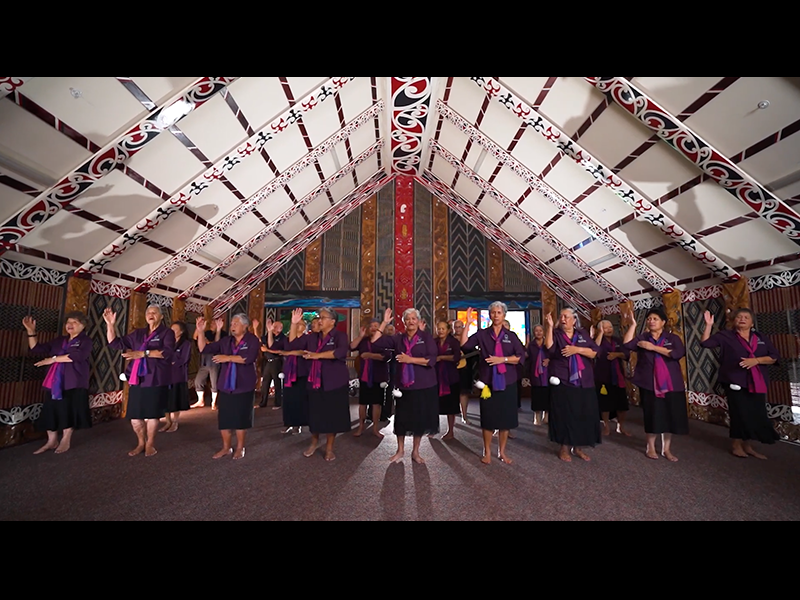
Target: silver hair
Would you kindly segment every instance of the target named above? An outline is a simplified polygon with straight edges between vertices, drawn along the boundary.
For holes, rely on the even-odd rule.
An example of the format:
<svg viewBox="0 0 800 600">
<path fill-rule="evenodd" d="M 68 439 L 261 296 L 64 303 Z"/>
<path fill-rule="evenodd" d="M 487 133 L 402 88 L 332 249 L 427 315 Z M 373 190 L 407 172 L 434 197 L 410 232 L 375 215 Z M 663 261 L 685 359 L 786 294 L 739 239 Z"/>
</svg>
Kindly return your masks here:
<svg viewBox="0 0 800 600">
<path fill-rule="evenodd" d="M 576 321 L 575 328 L 578 329 L 581 327 L 581 321 L 580 317 L 578 313 L 575 309 L 571 308 L 566 308 L 562 310 L 562 315 L 564 312 L 568 312 L 572 314 Z"/>
<path fill-rule="evenodd" d="M 153 309 L 157 310 L 160 316 L 164 317 L 163 309 L 159 306 L 154 304 L 149 306 L 148 305 L 147 312 L 148 310 Z"/>
<path fill-rule="evenodd" d="M 489 310 L 490 313 L 496 309 L 500 309 L 504 314 L 505 315 L 507 315 L 509 311 L 508 307 L 505 303 L 499 302 L 494 302 L 494 303 L 490 305 Z"/>
<path fill-rule="evenodd" d="M 420 311 L 414 308 L 411 308 L 406 310 L 403 314 L 403 321 L 405 321 L 407 317 L 411 315 L 415 315 L 421 322 L 422 318 Z"/>
<path fill-rule="evenodd" d="M 318 311 L 319 318 L 322 318 L 323 315 L 326 315 L 333 320 L 338 321 L 338 314 L 332 309 L 326 308 L 322 309 Z"/>
<path fill-rule="evenodd" d="M 251 323 L 249 316 L 245 314 L 237 314 L 232 317 L 231 322 L 232 322 L 237 319 L 239 319 L 242 324 L 246 327 L 250 327 Z"/>
</svg>

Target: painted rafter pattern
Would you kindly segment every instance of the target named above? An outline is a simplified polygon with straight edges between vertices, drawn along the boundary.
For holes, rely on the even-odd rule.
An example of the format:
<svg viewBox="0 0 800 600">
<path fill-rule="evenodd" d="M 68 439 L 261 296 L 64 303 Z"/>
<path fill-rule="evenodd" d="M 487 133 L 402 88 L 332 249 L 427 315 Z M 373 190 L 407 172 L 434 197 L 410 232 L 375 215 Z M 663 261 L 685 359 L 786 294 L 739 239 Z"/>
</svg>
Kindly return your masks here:
<svg viewBox="0 0 800 600">
<path fill-rule="evenodd" d="M 433 194 L 466 220 L 470 224 L 490 239 L 517 262 L 551 288 L 558 291 L 563 297 L 577 308 L 581 308 L 588 314 L 593 308 L 591 302 L 579 294 L 575 294 L 573 289 L 561 278 L 547 267 L 543 265 L 541 259 L 512 238 L 483 214 L 480 210 L 457 194 L 446 184 L 427 170 L 420 181 Z"/>
<path fill-rule="evenodd" d="M 355 171 L 360 166 L 383 148 L 384 144 L 382 139 L 350 163 L 286 212 L 277 220 L 262 230 L 254 237 L 243 245 L 211 271 L 190 287 L 180 296 L 181 300 L 189 298 L 198 290 L 209 283 L 254 248 L 285 223 L 323 194 L 327 193 L 334 185 Z"/>
<path fill-rule="evenodd" d="M 471 140 L 489 152 L 497 161 L 520 177 L 535 191 L 539 193 L 572 219 L 577 224 L 589 232 L 604 246 L 613 253 L 625 264 L 663 293 L 671 291 L 672 287 L 666 281 L 620 244 L 601 227 L 590 219 L 572 203 L 516 160 L 498 145 L 471 125 L 443 102 L 439 101 L 436 109 L 462 132 L 469 136 Z M 513 203 L 515 210 L 511 212 L 519 218 L 520 209 Z M 576 264 L 586 275 L 592 277 L 586 268 Z M 565 251 L 564 257 L 573 256 L 572 252 Z M 619 298 L 620 293 L 613 293 L 615 297 Z"/>
<path fill-rule="evenodd" d="M 701 138 L 676 117 L 672 115 L 630 82 L 620 77 L 585 77 L 586 80 L 654 132 L 663 140 L 715 181 L 723 188 L 758 214 L 774 228 L 796 243 L 800 244 L 800 215 L 748 175 L 732 161 Z"/>
<path fill-rule="evenodd" d="M 23 85 L 32 78 L 30 77 L 0 77 L 0 99 L 12 93 Z"/>
<path fill-rule="evenodd" d="M 431 144 L 433 152 L 439 155 L 484 192 L 491 197 L 545 241 L 565 259 L 569 261 L 594 282 L 618 301 L 622 303 L 626 302 L 628 298 L 573 253 L 561 242 L 551 234 L 528 214 L 473 171 L 467 167 L 457 158 L 441 146 L 439 142 L 433 140 Z"/>
<path fill-rule="evenodd" d="M 192 199 L 198 197 L 208 190 L 212 185 L 244 163 L 248 158 L 259 154 L 266 144 L 272 141 L 291 126 L 301 122 L 304 116 L 329 99 L 335 97 L 354 77 L 334 77 L 310 94 L 230 153 L 141 221 L 117 240 L 78 269 L 77 273 L 101 273 L 105 267 L 139 243 L 177 212 L 181 211 Z"/>
<path fill-rule="evenodd" d="M 215 316 L 221 316 L 234 305 L 249 294 L 257 286 L 270 277 L 296 256 L 344 219 L 394 178 L 379 170 L 348 198 L 332 208 L 286 244 L 283 249 L 274 254 L 257 267 L 250 275 L 218 297 L 213 302 Z"/>
<path fill-rule="evenodd" d="M 175 101 L 149 116 L 124 135 L 112 146 L 99 152 L 81 167 L 36 199 L 0 228 L 0 256 L 8 251 L 10 247 L 20 242 L 23 238 L 63 209 L 69 206 L 97 183 L 115 170 L 144 148 L 164 131 L 159 127 L 157 120 L 162 113 L 176 103 L 182 101 L 188 102 L 195 108 L 202 106 L 238 78 L 234 77 L 205 77 L 195 83 Z"/>
<path fill-rule="evenodd" d="M 381 101 L 363 113 L 344 128 L 316 148 L 232 212 L 209 231 L 205 233 L 148 278 L 136 291 L 143 291 L 167 277 L 185 262 L 231 227 L 236 222 L 247 214 L 253 211 L 271 195 L 286 187 L 292 179 L 315 163 L 337 145 L 350 137 L 360 128 L 372 120 L 384 110 L 385 104 Z"/>
<path fill-rule="evenodd" d="M 391 77 L 392 108 L 391 117 L 391 154 L 394 173 L 414 176 L 418 176 L 424 149 L 424 137 L 431 108 L 430 104 L 433 92 L 433 77 Z"/>
<path fill-rule="evenodd" d="M 741 280 L 741 275 L 723 261 L 640 194 L 614 174 L 612 170 L 598 161 L 524 101 L 515 95 L 498 81 L 490 77 L 471 77 L 470 80 L 480 87 L 489 97 L 493 98 L 547 140 L 557 147 L 560 152 L 573 160 L 603 185 L 612 191 L 636 211 L 644 220 L 660 230 L 680 248 L 690 254 L 712 272 L 715 276 L 732 281 Z"/>
</svg>

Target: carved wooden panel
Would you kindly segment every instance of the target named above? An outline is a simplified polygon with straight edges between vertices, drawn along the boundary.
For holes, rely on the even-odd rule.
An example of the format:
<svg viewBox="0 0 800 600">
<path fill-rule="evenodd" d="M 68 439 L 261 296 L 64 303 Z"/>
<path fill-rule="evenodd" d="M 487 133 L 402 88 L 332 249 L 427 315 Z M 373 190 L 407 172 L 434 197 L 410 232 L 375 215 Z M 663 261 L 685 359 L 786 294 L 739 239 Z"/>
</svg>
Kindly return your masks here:
<svg viewBox="0 0 800 600">
<path fill-rule="evenodd" d="M 685 346 L 686 338 L 684 321 L 683 317 L 682 294 L 678 289 L 673 292 L 669 293 L 663 295 L 664 308 L 668 321 L 668 330 L 679 337 Z M 684 378 L 688 386 L 688 375 L 686 358 L 681 360 L 681 366 Z"/>
<path fill-rule="evenodd" d="M 501 292 L 505 291 L 504 261 L 505 253 L 494 243 L 486 238 L 487 264 L 487 269 L 489 292 Z"/>
<path fill-rule="evenodd" d="M 89 315 L 89 298 L 91 291 L 91 280 L 77 278 L 72 276 L 68 281 L 65 309 L 65 313 L 76 312 L 80 312 L 87 316 Z M 66 335 L 66 329 L 64 329 L 64 335 Z"/>
<path fill-rule="evenodd" d="M 733 323 L 737 310 L 745 308 L 752 309 L 749 281 L 747 278 L 743 278 L 735 283 L 725 284 L 722 285 L 723 295 L 726 305 L 727 324 L 729 329 L 733 328 Z"/>
<path fill-rule="evenodd" d="M 322 286 L 322 269 L 321 269 L 323 249 L 323 237 L 320 237 L 308 247 L 306 251 L 305 268 L 305 290 L 321 290 Z"/>
<path fill-rule="evenodd" d="M 449 321 L 449 297 L 450 283 L 449 278 L 450 270 L 449 259 L 449 211 L 448 206 L 434 198 L 433 207 L 433 242 L 434 246 L 433 255 L 434 290 L 434 307 L 436 319 L 440 321 Z"/>
<path fill-rule="evenodd" d="M 547 319 L 546 318 L 548 314 L 552 315 L 555 326 L 558 327 L 559 311 L 559 302 L 556 293 L 547 286 L 542 286 L 542 302 L 543 306 L 542 315 L 543 322 L 546 326 Z"/>
<path fill-rule="evenodd" d="M 376 275 L 377 263 L 377 196 L 370 198 L 362 207 L 362 221 L 361 294 L 361 311 L 362 325 L 367 328 L 370 321 L 377 318 L 382 319 L 375 304 Z"/>
<path fill-rule="evenodd" d="M 174 299 L 172 314 L 172 323 L 182 322 L 186 323 L 186 301 L 178 298 Z"/>
</svg>

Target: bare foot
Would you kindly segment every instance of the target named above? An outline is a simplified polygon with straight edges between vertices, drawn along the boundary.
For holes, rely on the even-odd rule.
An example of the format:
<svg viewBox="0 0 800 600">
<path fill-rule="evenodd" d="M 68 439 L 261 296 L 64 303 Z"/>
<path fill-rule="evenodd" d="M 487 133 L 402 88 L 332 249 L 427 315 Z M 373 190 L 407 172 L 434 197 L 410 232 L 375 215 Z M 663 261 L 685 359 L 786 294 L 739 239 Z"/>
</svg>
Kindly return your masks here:
<svg viewBox="0 0 800 600">
<path fill-rule="evenodd" d="M 55 450 L 59 447 L 57 443 L 49 443 L 42 447 L 41 449 L 34 453 L 34 455 L 41 455 L 49 451 Z"/>
<path fill-rule="evenodd" d="M 63 441 L 61 443 L 58 447 L 56 451 L 56 455 L 61 455 L 66 453 L 70 451 L 71 447 L 71 446 L 70 442 L 61 440 Z"/>
<path fill-rule="evenodd" d="M 767 461 L 768 459 L 767 457 L 758 453 L 751 448 L 749 448 L 745 450 L 748 455 L 758 459 L 758 460 Z"/>
<path fill-rule="evenodd" d="M 159 433 L 166 433 L 170 430 L 173 425 L 171 424 L 165 424 L 159 429 Z"/>
<path fill-rule="evenodd" d="M 140 455 L 145 452 L 145 447 L 143 446 L 139 446 L 134 450 L 129 453 L 129 457 L 135 457 Z"/>
<path fill-rule="evenodd" d="M 354 437 L 356 438 L 360 438 L 363 434 L 363 427 L 359 427 L 353 434 Z"/>
<path fill-rule="evenodd" d="M 380 440 L 386 439 L 385 438 L 385 436 L 376 429 L 375 428 L 374 435 L 374 436 Z"/>
<path fill-rule="evenodd" d="M 485 465 L 491 465 L 492 461 L 491 456 L 489 455 L 485 455 L 487 456 L 484 456 L 481 462 Z"/>
<path fill-rule="evenodd" d="M 574 452 L 576 457 L 577 457 L 586 462 L 591 462 L 592 459 L 580 449 L 576 449 Z"/>
<path fill-rule="evenodd" d="M 336 461 L 336 457 L 334 453 L 330 452 L 331 453 L 326 453 L 325 460 L 325 461 L 330 463 Z"/>
<path fill-rule="evenodd" d="M 670 462 L 675 463 L 679 462 L 679 460 L 670 452 L 665 452 L 664 451 L 663 456 L 669 460 Z"/>
<path fill-rule="evenodd" d="M 307 458 L 312 458 L 316 453 L 318 448 L 316 447 L 312 447 L 307 450 L 303 455 Z"/>
<path fill-rule="evenodd" d="M 244 460 L 246 454 L 246 450 L 247 449 L 243 448 L 236 452 L 233 458 L 234 461 Z"/>
<path fill-rule="evenodd" d="M 507 455 L 503 454 L 499 454 L 499 459 L 504 463 L 510 466 L 510 465 L 514 465 L 513 460 L 509 459 Z"/>
<path fill-rule="evenodd" d="M 413 462 L 414 462 L 421 465 L 425 465 L 426 463 L 424 459 L 418 454 L 413 454 L 412 457 Z"/>
<path fill-rule="evenodd" d="M 146 457 L 149 458 L 156 456 L 159 453 L 156 449 L 152 447 L 148 447 L 146 450 Z"/>
<path fill-rule="evenodd" d="M 632 434 L 631 434 L 621 426 L 619 426 L 617 432 L 618 434 L 630 438 L 632 438 Z"/>
<path fill-rule="evenodd" d="M 233 450 L 231 449 L 226 449 L 219 452 L 215 455 L 213 456 L 213 460 L 219 460 L 233 454 Z"/>
<path fill-rule="evenodd" d="M 511 440 L 515 440 L 516 438 L 515 432 L 511 431 L 509 433 L 509 439 Z"/>
<path fill-rule="evenodd" d="M 562 450 L 559 455 L 560 460 L 566 463 L 572 463 L 572 458 L 568 451 L 564 450 Z"/>
<path fill-rule="evenodd" d="M 733 456 L 740 458 L 745 459 L 749 458 L 748 454 L 742 450 L 740 449 L 734 449 L 732 452 Z"/>
<path fill-rule="evenodd" d="M 451 441 L 455 440 L 455 434 L 451 432 L 447 434 L 442 438 L 442 441 Z"/>
<path fill-rule="evenodd" d="M 654 451 L 649 450 L 645 452 L 648 459 L 656 461 L 659 460 L 659 455 Z"/>
<path fill-rule="evenodd" d="M 606 437 L 610 436 L 611 434 L 610 427 L 607 425 L 606 425 L 603 431 L 603 436 Z"/>
<path fill-rule="evenodd" d="M 166 432 L 167 433 L 175 433 L 177 432 L 179 428 L 179 424 L 178 423 L 174 423 Z"/>
<path fill-rule="evenodd" d="M 399 452 L 390 461 L 392 464 L 400 462 L 405 459 L 404 458 L 405 454 L 404 452 Z"/>
</svg>

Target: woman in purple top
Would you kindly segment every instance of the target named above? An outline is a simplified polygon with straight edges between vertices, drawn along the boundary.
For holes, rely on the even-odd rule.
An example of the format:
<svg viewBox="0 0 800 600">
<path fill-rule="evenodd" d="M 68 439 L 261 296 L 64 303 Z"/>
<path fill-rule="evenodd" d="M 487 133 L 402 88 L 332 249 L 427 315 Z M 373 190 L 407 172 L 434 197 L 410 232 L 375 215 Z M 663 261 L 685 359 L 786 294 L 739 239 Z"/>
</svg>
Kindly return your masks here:
<svg viewBox="0 0 800 600">
<path fill-rule="evenodd" d="M 384 321 L 372 320 L 369 329 L 362 329 L 361 334 L 351 345 L 351 351 L 358 351 L 361 362 L 361 368 L 359 392 L 359 427 L 354 433 L 354 437 L 362 437 L 365 427 L 368 409 L 372 409 L 373 433 L 381 441 L 384 437 L 380 430 L 382 408 L 384 404 L 389 377 L 387 358 L 384 354 L 377 352 L 374 345 L 382 335 L 392 318 L 392 310 L 387 310 Z"/>
<path fill-rule="evenodd" d="M 726 385 L 731 424 L 730 437 L 733 441 L 733 453 L 735 457 L 746 458 L 751 456 L 763 460 L 767 459 L 751 447 L 753 440 L 768 445 L 774 445 L 780 438 L 769 416 L 766 404 L 769 387 L 769 367 L 778 364 L 780 353 L 766 336 L 754 330 L 755 323 L 753 311 L 741 308 L 734 317 L 734 331 L 722 330 L 712 337 L 714 318 L 710 312 L 705 313 L 706 327 L 701 346 L 706 349 L 721 348 L 719 382 Z"/>
<path fill-rule="evenodd" d="M 116 331 L 117 315 L 109 308 L 104 313 L 104 319 L 107 325 L 107 336 L 109 347 L 122 352 L 122 356 L 128 361 L 125 375 L 130 386 L 127 415 L 137 436 L 138 442 L 137 448 L 129 453 L 132 458 L 146 452 L 147 457 L 156 456 L 155 441 L 161 419 L 165 416 L 167 399 L 171 378 L 171 363 L 175 348 L 175 333 L 163 323 L 164 318 L 161 308 L 157 306 L 150 306 L 146 312 L 147 327 L 136 330 L 123 338 L 119 338 Z"/>
<path fill-rule="evenodd" d="M 49 343 L 39 343 L 35 320 L 29 316 L 22 321 L 27 332 L 31 354 L 49 357 L 34 366 L 39 367 L 49 367 L 43 386 L 50 391 L 49 398 L 45 400 L 41 414 L 35 425 L 36 431 L 46 431 L 48 435 L 48 443 L 34 454 L 39 455 L 52 450 L 60 455 L 69 451 L 74 430 L 90 429 L 92 425 L 89 398 L 90 361 L 93 345 L 92 340 L 84 333 L 89 321 L 83 313 L 73 312 L 66 316 L 66 336 L 62 336 Z M 63 433 L 63 439 L 59 444 L 59 433 Z"/>
<path fill-rule="evenodd" d="M 593 364 L 599 349 L 589 332 L 581 328 L 577 313 L 572 308 L 561 311 L 559 328 L 555 328 L 552 313 L 546 317 L 548 327 L 545 345 L 550 359 L 549 371 L 551 387 L 551 410 L 549 422 L 550 439 L 561 446 L 560 459 L 568 463 L 573 462 L 569 451 L 572 447 L 575 456 L 587 462 L 592 460 L 581 448 L 602 445 L 602 434 L 599 417 L 599 405 L 595 383 Z"/>
<path fill-rule="evenodd" d="M 545 328 L 538 324 L 533 331 L 533 338 L 528 349 L 528 357 L 527 364 L 529 368 L 529 376 L 531 383 L 531 402 L 535 426 L 547 425 L 550 408 L 550 397 L 549 368 L 550 360 L 545 345 Z"/>
<path fill-rule="evenodd" d="M 310 368 L 308 361 L 304 357 L 307 345 L 305 338 L 308 332 L 306 323 L 302 322 L 294 325 L 296 338 L 290 343 L 290 336 L 284 336 L 280 347 L 276 346 L 274 350 L 284 357 L 283 368 L 283 412 L 284 424 L 286 428 L 285 435 L 301 435 L 303 427 L 309 427 L 309 412 L 308 379 Z"/>
<path fill-rule="evenodd" d="M 172 358 L 170 386 L 168 394 L 165 423 L 159 431 L 165 433 L 174 433 L 178 431 L 181 412 L 185 412 L 191 409 L 188 392 L 188 365 L 191 359 L 192 347 L 192 342 L 189 338 L 187 325 L 181 321 L 172 324 L 171 328 L 175 335 L 176 340 L 175 351 Z"/>
<path fill-rule="evenodd" d="M 479 331 L 468 339 L 468 330 L 462 333 L 462 352 L 469 353 L 480 349 L 479 371 L 480 375 L 479 388 L 483 386 L 481 405 L 481 426 L 483 430 L 484 452 L 482 463 L 489 466 L 492 461 L 492 443 L 494 432 L 499 431 L 499 459 L 510 466 L 513 462 L 507 455 L 506 450 L 511 431 L 519 427 L 518 374 L 518 365 L 523 364 L 526 353 L 523 345 L 516 334 L 506 329 L 503 322 L 507 319 L 508 308 L 504 303 L 496 302 L 489 307 L 490 318 L 493 324 L 490 328 Z M 472 322 L 474 311 L 470 308 L 467 313 L 467 322 Z"/>
<path fill-rule="evenodd" d="M 390 461 L 395 464 L 405 458 L 405 437 L 414 437 L 412 460 L 418 464 L 426 464 L 420 454 L 421 439 L 427 435 L 437 435 L 440 431 L 439 400 L 439 389 L 436 371 L 438 352 L 436 343 L 432 335 L 421 328 L 421 315 L 417 309 L 407 309 L 403 316 L 406 332 L 397 334 L 393 337 L 382 336 L 375 345 L 380 351 L 393 352 L 397 363 L 394 370 L 394 382 L 396 402 L 395 415 L 395 433 L 398 443 L 398 452 Z"/>
<path fill-rule="evenodd" d="M 443 437 L 443 441 L 451 441 L 455 439 L 455 424 L 457 415 L 461 415 L 461 378 L 457 367 L 461 360 L 462 355 L 460 342 L 454 336 L 449 322 L 443 321 L 437 324 L 437 345 L 438 349 L 437 370 L 439 385 L 439 415 L 448 417 L 448 433 Z"/>
<path fill-rule="evenodd" d="M 632 437 L 625 429 L 626 416 L 630 409 L 625 371 L 625 363 L 630 357 L 630 351 L 625 350 L 622 338 L 614 336 L 614 325 L 606 320 L 599 323 L 596 340 L 599 350 L 595 363 L 595 377 L 601 415 L 604 426 L 603 436 L 608 436 L 612 433 L 610 427 L 612 419 L 616 419 L 618 424 L 617 431 L 621 436 Z"/>
<path fill-rule="evenodd" d="M 629 351 L 638 353 L 638 360 L 633 382 L 639 388 L 644 415 L 645 430 L 648 437 L 647 457 L 657 461 L 659 457 L 656 448 L 657 435 L 662 435 L 663 444 L 662 455 L 671 462 L 679 462 L 671 451 L 673 435 L 686 435 L 690 434 L 686 389 L 680 361 L 685 355 L 685 345 L 677 335 L 667 332 L 667 318 L 662 309 L 649 311 L 647 318 L 646 333 L 636 336 L 637 326 L 635 319 L 631 318 L 632 324 L 625 337 L 625 348 Z"/>
<path fill-rule="evenodd" d="M 261 343 L 258 337 L 248 331 L 251 322 L 246 314 L 238 314 L 231 319 L 229 335 L 218 342 L 208 343 L 204 336 L 198 336 L 198 344 L 201 354 L 214 356 L 214 363 L 221 365 L 218 383 L 219 394 L 217 403 L 218 413 L 218 424 L 223 443 L 223 449 L 212 458 L 216 460 L 232 455 L 234 460 L 242 460 L 246 454 L 246 432 L 254 427 L 255 397 L 257 382 L 256 364 L 261 348 Z M 204 331 L 206 327 L 205 319 L 201 317 L 197 321 L 197 331 Z M 237 438 L 237 448 L 235 453 L 232 444 L 234 430 Z M 221 331 L 223 324 L 221 318 L 216 324 Z"/>
<path fill-rule="evenodd" d="M 308 458 L 313 457 L 319 448 L 320 435 L 327 435 L 325 458 L 327 462 L 335 461 L 334 447 L 337 434 L 347 433 L 351 431 L 350 401 L 349 390 L 350 376 L 346 361 L 350 353 L 350 342 L 346 333 L 336 330 L 338 315 L 331 309 L 319 310 L 320 332 L 305 336 L 304 357 L 310 364 L 308 383 L 309 401 L 309 420 L 312 437 L 311 447 L 303 454 Z M 290 333 L 290 343 L 297 339 L 297 325 L 303 321 L 303 309 L 296 309 L 293 314 L 293 326 Z"/>
</svg>

